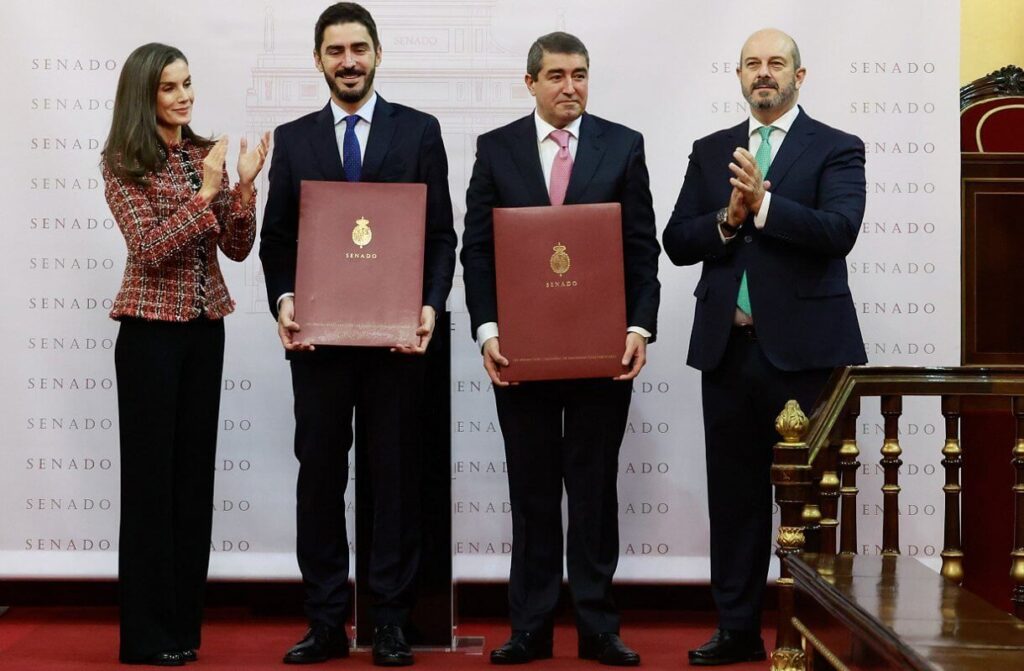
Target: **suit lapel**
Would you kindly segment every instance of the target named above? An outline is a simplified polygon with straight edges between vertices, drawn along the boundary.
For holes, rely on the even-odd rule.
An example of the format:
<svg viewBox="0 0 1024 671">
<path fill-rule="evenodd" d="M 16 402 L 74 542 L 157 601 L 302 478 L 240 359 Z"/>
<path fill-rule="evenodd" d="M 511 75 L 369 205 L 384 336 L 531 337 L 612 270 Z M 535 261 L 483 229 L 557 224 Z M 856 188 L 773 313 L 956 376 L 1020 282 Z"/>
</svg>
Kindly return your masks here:
<svg viewBox="0 0 1024 671">
<path fill-rule="evenodd" d="M 731 129 L 729 136 L 731 145 L 728 152 L 729 160 L 733 161 L 732 155 L 737 147 L 749 148 L 749 122 L 745 121 Z"/>
<path fill-rule="evenodd" d="M 580 134 L 569 183 L 566 194 L 565 203 L 577 203 L 592 179 L 603 157 L 605 151 L 600 124 L 593 119 L 590 115 L 584 114 L 580 126 Z"/>
<path fill-rule="evenodd" d="M 747 148 L 749 143 L 748 130 L 748 122 L 744 120 L 742 124 L 726 129 L 718 136 L 717 145 L 713 147 L 712 153 L 715 162 L 707 172 L 704 179 L 708 192 L 707 197 L 714 203 L 727 203 L 731 193 L 732 187 L 729 180 L 734 176 L 728 166 L 730 162 L 735 162 L 734 153 L 738 147 Z"/>
<path fill-rule="evenodd" d="M 722 146 L 721 155 L 727 160 L 722 164 L 725 174 L 724 184 L 731 191 L 732 188 L 728 180 L 734 176 L 728 166 L 730 162 L 735 163 L 734 153 L 737 148 L 741 147 L 745 149 L 749 148 L 749 122 L 745 121 L 734 127 L 724 136 L 723 143 L 729 146 Z"/>
<path fill-rule="evenodd" d="M 765 177 L 772 185 L 771 190 L 776 191 L 778 187 L 797 160 L 811 144 L 814 134 L 814 125 L 811 120 L 802 109 L 796 117 L 769 168 L 768 173 Z"/>
<path fill-rule="evenodd" d="M 384 159 L 390 146 L 395 131 L 396 125 L 394 118 L 394 107 L 378 94 L 362 164 L 361 181 L 371 182 L 377 179 Z"/>
<path fill-rule="evenodd" d="M 539 157 L 536 126 L 532 114 L 522 119 L 513 127 L 512 150 L 512 157 L 522 177 L 522 182 L 528 192 L 529 201 L 539 204 L 551 204 L 547 188 L 544 182 L 543 173 Z"/>
<path fill-rule="evenodd" d="M 316 117 L 315 135 L 311 139 L 312 148 L 324 177 L 329 180 L 343 181 L 344 177 L 342 165 L 338 147 L 333 114 L 329 102 Z"/>
</svg>

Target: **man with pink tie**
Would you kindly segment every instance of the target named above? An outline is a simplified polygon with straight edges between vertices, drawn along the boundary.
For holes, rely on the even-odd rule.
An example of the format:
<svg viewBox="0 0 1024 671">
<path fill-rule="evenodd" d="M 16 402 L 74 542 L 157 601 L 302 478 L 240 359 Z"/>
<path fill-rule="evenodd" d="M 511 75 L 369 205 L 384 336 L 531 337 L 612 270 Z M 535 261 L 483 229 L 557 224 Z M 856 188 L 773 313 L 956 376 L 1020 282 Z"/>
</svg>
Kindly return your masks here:
<svg viewBox="0 0 1024 671">
<path fill-rule="evenodd" d="M 559 32 L 539 37 L 529 50 L 525 83 L 536 100 L 535 113 L 480 136 L 467 198 L 462 260 L 472 334 L 482 349 L 484 366 L 492 382 L 506 451 L 513 530 L 509 599 L 512 637 L 490 655 L 492 664 L 515 664 L 552 656 L 552 616 L 561 587 L 563 552 L 561 504 L 563 485 L 569 501 L 565 558 L 577 622 L 579 657 L 613 665 L 638 665 L 641 658 L 619 638 L 619 617 L 611 596 L 611 585 L 619 554 L 616 485 L 619 449 L 626 426 L 633 379 L 646 362 L 646 344 L 655 337 L 660 288 L 656 273 L 659 253 L 642 135 L 628 128 L 586 113 L 590 62 L 586 47 L 573 35 Z M 616 379 L 557 380 L 510 385 L 502 380 L 501 368 L 509 364 L 500 351 L 494 264 L 493 208 L 619 202 L 621 206 L 628 333 L 623 334 L 623 363 L 630 371 Z"/>
</svg>

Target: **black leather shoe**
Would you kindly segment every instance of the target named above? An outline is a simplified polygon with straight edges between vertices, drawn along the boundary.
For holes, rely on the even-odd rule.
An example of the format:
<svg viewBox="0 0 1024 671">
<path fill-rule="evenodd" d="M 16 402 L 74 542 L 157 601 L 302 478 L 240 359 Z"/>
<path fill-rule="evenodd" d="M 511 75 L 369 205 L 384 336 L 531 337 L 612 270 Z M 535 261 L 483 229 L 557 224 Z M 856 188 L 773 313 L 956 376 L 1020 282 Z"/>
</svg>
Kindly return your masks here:
<svg viewBox="0 0 1024 671">
<path fill-rule="evenodd" d="M 521 631 L 514 631 L 510 639 L 500 647 L 490 652 L 490 663 L 499 665 L 522 664 L 537 659 L 547 659 L 552 657 L 552 637 L 550 633 L 544 634 Z"/>
<path fill-rule="evenodd" d="M 639 666 L 641 657 L 633 650 L 626 646 L 618 634 L 609 632 L 590 636 L 580 636 L 578 644 L 578 656 L 582 659 L 596 660 L 605 665 L 620 666 Z"/>
<path fill-rule="evenodd" d="M 342 631 L 322 625 L 317 625 L 309 629 L 303 639 L 289 650 L 282 659 L 285 664 L 307 664 L 324 662 L 331 658 L 349 657 L 349 641 Z"/>
<path fill-rule="evenodd" d="M 186 649 L 179 652 L 179 654 L 184 662 L 188 663 L 197 661 L 198 658 L 196 649 Z"/>
<path fill-rule="evenodd" d="M 401 627 L 395 624 L 389 624 L 376 627 L 373 636 L 372 656 L 374 665 L 381 666 L 403 666 L 412 665 L 414 661 L 412 650 L 406 641 Z"/>
<path fill-rule="evenodd" d="M 164 666 L 164 667 L 175 666 L 184 666 L 185 662 L 180 652 L 165 652 L 158 653 L 150 657 L 136 660 L 122 660 L 122 663 L 137 665 Z"/>
<path fill-rule="evenodd" d="M 695 650 L 688 651 L 689 665 L 702 666 L 723 665 L 747 662 L 762 661 L 766 659 L 766 655 L 763 642 L 758 633 L 723 629 L 718 629 L 709 641 Z"/>
</svg>

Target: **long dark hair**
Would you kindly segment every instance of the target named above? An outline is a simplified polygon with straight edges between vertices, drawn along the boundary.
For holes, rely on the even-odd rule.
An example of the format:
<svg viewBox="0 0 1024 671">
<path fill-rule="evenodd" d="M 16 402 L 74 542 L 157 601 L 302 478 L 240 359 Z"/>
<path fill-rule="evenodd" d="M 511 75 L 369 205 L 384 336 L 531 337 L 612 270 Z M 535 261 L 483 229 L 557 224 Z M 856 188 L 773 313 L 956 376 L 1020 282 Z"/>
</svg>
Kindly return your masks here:
<svg viewBox="0 0 1024 671">
<path fill-rule="evenodd" d="M 188 61 L 178 48 L 158 43 L 149 43 L 136 48 L 125 61 L 119 77 L 110 129 L 102 153 L 104 165 L 115 175 L 142 185 L 149 185 L 148 174 L 159 171 L 166 161 L 167 148 L 157 130 L 156 111 L 156 97 L 162 73 L 165 67 L 178 60 Z M 213 144 L 209 139 L 196 135 L 186 124 L 182 129 L 182 137 L 201 147 Z"/>
</svg>

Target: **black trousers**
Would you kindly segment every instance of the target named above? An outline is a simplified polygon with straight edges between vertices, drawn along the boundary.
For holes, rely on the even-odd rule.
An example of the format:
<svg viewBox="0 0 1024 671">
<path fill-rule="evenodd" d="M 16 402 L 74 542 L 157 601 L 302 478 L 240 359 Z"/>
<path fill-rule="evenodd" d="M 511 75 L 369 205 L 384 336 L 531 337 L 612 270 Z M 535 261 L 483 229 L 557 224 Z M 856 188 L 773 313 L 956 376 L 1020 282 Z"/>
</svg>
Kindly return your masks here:
<svg viewBox="0 0 1024 671">
<path fill-rule="evenodd" d="M 702 381 L 710 523 L 711 580 L 712 592 L 719 614 L 719 626 L 725 629 L 755 631 L 760 630 L 762 604 L 772 548 L 772 490 L 770 478 L 773 445 L 781 439 L 774 429 L 775 420 L 788 400 L 796 399 L 805 413 L 809 414 L 832 369 L 788 372 L 775 368 L 765 356 L 756 339 L 734 329 L 721 364 L 714 370 L 703 374 Z"/>
<path fill-rule="evenodd" d="M 119 544 L 120 659 L 127 662 L 139 661 L 161 652 L 199 647 L 203 600 L 210 551 L 215 457 L 224 344 L 224 321 L 202 319 L 181 323 L 124 319 L 121 323 L 115 349 L 121 464 L 121 510 Z"/>
<path fill-rule="evenodd" d="M 619 554 L 617 484 L 618 454 L 626 426 L 633 383 L 599 379 L 533 382 L 494 390 L 499 420 L 505 444 L 513 533 L 509 595 L 511 629 L 550 634 L 563 574 L 563 535 L 561 507 L 563 487 L 567 496 L 568 518 L 565 555 L 570 590 L 574 604 L 578 631 L 584 635 L 619 631 L 619 616 L 610 592 Z"/>
<path fill-rule="evenodd" d="M 297 557 L 305 588 L 305 611 L 310 623 L 341 627 L 351 611 L 349 552 L 344 497 L 349 478 L 348 453 L 353 441 L 353 411 L 365 443 L 370 472 L 357 475 L 370 478 L 373 504 L 373 539 L 369 557 L 368 588 L 374 602 L 370 608 L 375 625 L 405 623 L 413 602 L 420 552 L 419 470 L 418 465 L 421 437 L 419 407 L 422 391 L 424 364 L 423 358 L 391 352 L 383 348 L 321 347 L 316 352 L 292 354 L 291 363 L 296 426 L 294 451 L 300 463 L 297 487 Z"/>
</svg>

